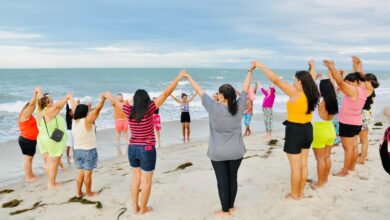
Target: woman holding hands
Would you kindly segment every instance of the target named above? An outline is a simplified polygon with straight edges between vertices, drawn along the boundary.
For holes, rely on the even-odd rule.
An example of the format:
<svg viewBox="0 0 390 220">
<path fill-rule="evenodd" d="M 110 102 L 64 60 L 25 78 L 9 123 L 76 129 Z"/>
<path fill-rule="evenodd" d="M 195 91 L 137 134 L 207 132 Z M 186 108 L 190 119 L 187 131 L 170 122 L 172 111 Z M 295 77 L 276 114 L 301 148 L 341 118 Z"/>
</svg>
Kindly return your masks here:
<svg viewBox="0 0 390 220">
<path fill-rule="evenodd" d="M 133 96 L 133 105 L 128 104 L 124 104 L 118 101 L 107 91 L 106 96 L 114 106 L 120 107 L 126 115 L 130 126 L 131 133 L 131 137 L 129 141 L 128 152 L 128 157 L 130 165 L 133 169 L 133 174 L 131 188 L 132 203 L 134 212 L 140 214 L 144 214 L 153 210 L 151 207 L 147 207 L 148 200 L 151 192 L 153 172 L 155 170 L 156 162 L 156 151 L 155 147 L 156 143 L 155 136 L 153 114 L 162 105 L 177 86 L 180 80 L 186 75 L 186 71 L 182 70 L 180 73 L 162 93 L 162 94 L 152 101 L 148 93 L 142 89 L 138 89 Z"/>
<path fill-rule="evenodd" d="M 286 153 L 290 164 L 291 172 L 291 191 L 285 198 L 299 199 L 304 197 L 304 190 L 308 173 L 307 161 L 310 147 L 313 140 L 312 114 L 319 101 L 320 94 L 312 76 L 308 71 L 296 71 L 294 84 L 290 85 L 269 69 L 263 64 L 259 62 L 255 62 L 256 67 L 262 70 L 272 83 L 280 88 L 289 98 L 286 104 L 287 108 L 287 121 L 285 121 L 286 128 L 284 150 Z"/>
<path fill-rule="evenodd" d="M 216 176 L 220 201 L 221 202 L 222 210 L 216 212 L 216 216 L 229 217 L 236 210 L 234 205 L 238 187 L 237 184 L 237 175 L 243 156 L 246 151 L 245 146 L 243 141 L 241 124 L 245 109 L 253 71 L 256 68 L 253 62 L 247 73 L 242 91 L 237 99 L 236 91 L 234 87 L 229 84 L 225 84 L 219 87 L 218 96 L 218 102 L 212 99 L 209 95 L 205 94 L 202 88 L 188 75 L 185 76 L 188 80 L 194 89 L 200 96 L 202 100 L 202 104 L 205 108 L 209 116 L 210 136 L 207 156 L 211 159 L 211 162 Z"/>
</svg>

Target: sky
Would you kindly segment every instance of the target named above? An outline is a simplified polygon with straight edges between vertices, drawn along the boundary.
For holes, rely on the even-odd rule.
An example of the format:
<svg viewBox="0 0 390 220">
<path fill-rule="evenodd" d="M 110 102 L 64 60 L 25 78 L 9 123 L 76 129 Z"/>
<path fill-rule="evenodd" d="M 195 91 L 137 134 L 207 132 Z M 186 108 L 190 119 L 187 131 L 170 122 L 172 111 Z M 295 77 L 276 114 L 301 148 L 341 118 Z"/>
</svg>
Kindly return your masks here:
<svg viewBox="0 0 390 220">
<path fill-rule="evenodd" d="M 247 68 L 251 60 L 256 59 L 273 68 L 285 69 L 306 68 L 308 59 L 315 59 L 320 66 L 323 59 L 332 58 L 339 67 L 350 67 L 350 56 L 359 55 L 368 69 L 390 69 L 390 0 L 276 0 L 272 1 L 258 0 L 198 0 L 194 1 L 176 0 L 144 0 L 140 1 L 124 0 L 70 0 L 64 1 L 42 0 L 2 1 L 0 9 L 0 68 L 50 68 L 93 67 L 154 67 L 243 68 Z"/>
</svg>

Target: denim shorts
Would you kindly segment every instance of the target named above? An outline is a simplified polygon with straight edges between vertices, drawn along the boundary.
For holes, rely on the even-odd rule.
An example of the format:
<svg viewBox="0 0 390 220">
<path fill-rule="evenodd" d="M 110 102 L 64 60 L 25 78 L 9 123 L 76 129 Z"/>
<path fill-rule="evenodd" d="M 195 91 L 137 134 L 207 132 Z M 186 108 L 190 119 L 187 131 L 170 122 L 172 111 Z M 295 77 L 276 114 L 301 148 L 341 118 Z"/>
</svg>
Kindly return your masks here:
<svg viewBox="0 0 390 220">
<path fill-rule="evenodd" d="M 78 169 L 87 170 L 92 170 L 96 168 L 97 166 L 98 155 L 95 147 L 94 149 L 88 150 L 75 149 L 74 154 L 75 160 L 76 158 L 77 167 Z"/>
<path fill-rule="evenodd" d="M 141 168 L 142 171 L 146 172 L 150 172 L 154 171 L 156 164 L 156 150 L 154 146 L 150 146 L 149 149 L 144 149 L 147 148 L 145 145 L 129 145 L 128 150 L 128 157 L 130 165 L 133 168 Z"/>
</svg>

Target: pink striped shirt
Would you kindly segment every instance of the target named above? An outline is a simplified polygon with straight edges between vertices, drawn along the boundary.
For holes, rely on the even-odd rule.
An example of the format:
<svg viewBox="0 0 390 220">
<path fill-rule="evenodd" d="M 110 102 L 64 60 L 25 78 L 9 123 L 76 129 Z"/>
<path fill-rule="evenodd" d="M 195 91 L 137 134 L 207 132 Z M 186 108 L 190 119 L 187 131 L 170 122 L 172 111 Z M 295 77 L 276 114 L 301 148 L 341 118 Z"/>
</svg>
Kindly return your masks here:
<svg viewBox="0 0 390 220">
<path fill-rule="evenodd" d="M 131 145 L 140 145 L 151 146 L 149 145 L 155 146 L 156 142 L 155 140 L 154 125 L 153 114 L 156 109 L 157 109 L 155 103 L 152 101 L 149 105 L 148 110 L 144 115 L 140 122 L 138 122 L 134 119 L 130 118 L 131 113 L 133 106 L 126 103 L 123 107 L 123 112 L 126 114 L 130 128 L 131 132 L 131 137 L 129 141 L 130 146 Z"/>
</svg>

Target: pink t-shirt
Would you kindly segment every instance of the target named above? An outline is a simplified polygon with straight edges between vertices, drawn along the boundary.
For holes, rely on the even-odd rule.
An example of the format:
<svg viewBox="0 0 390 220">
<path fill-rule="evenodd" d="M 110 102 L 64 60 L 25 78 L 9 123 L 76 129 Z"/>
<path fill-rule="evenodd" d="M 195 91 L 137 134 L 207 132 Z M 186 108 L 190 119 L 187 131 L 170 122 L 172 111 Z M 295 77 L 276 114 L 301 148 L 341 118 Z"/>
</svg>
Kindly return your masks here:
<svg viewBox="0 0 390 220">
<path fill-rule="evenodd" d="M 343 100 L 341 106 L 339 114 L 339 122 L 340 122 L 344 124 L 360 126 L 362 125 L 362 110 L 364 105 L 367 98 L 367 89 L 364 87 L 360 87 L 359 85 L 358 90 L 358 97 L 356 100 L 352 100 L 350 97 L 345 95 Z"/>
<path fill-rule="evenodd" d="M 265 96 L 263 100 L 263 104 L 262 107 L 267 108 L 272 108 L 274 103 L 275 97 L 275 91 L 274 87 L 271 87 L 270 90 L 271 90 L 270 95 L 268 95 L 268 91 L 263 88 L 261 88 L 261 90 Z"/>
</svg>

